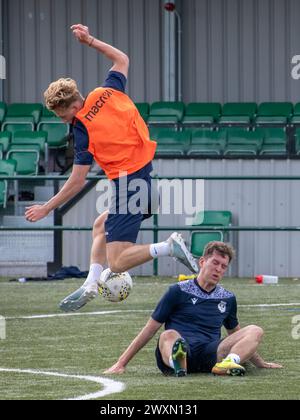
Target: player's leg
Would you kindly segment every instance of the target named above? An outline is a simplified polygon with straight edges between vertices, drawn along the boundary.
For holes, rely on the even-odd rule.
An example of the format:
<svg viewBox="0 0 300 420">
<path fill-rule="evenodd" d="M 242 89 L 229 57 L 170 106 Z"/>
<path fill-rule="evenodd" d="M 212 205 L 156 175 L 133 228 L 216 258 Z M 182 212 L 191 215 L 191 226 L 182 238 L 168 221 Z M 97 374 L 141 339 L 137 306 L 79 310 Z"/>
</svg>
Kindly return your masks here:
<svg viewBox="0 0 300 420">
<path fill-rule="evenodd" d="M 160 243 L 143 245 L 137 245 L 133 241 L 115 241 L 107 243 L 107 258 L 110 269 L 114 272 L 123 272 L 157 258 L 169 256 L 174 258 L 184 264 L 193 272 L 198 272 L 199 270 L 198 263 L 188 251 L 181 235 L 175 232 L 165 241 Z"/>
<path fill-rule="evenodd" d="M 94 223 L 93 228 L 93 241 L 91 250 L 90 261 L 90 268 L 88 276 L 83 286 L 95 285 L 101 274 L 103 270 L 103 266 L 107 263 L 106 247 L 105 228 L 105 222 L 108 215 L 108 210 L 99 216 Z"/>
<path fill-rule="evenodd" d="M 187 248 L 180 234 L 175 232 L 166 241 L 154 244 L 140 245 L 136 245 L 136 240 L 143 220 L 151 217 L 153 212 L 157 210 L 159 203 L 158 191 L 149 174 L 147 174 L 141 179 L 138 178 L 134 180 L 139 182 L 140 194 L 139 199 L 140 207 L 133 209 L 130 203 L 135 202 L 134 198 L 135 194 L 134 188 L 128 184 L 124 180 L 115 182 L 115 193 L 113 196 L 108 218 L 105 223 L 106 238 L 107 244 L 107 256 L 110 269 L 114 272 L 123 272 L 159 257 L 171 256 L 183 263 L 192 271 L 197 273 L 199 269 L 197 262 Z M 141 188 L 140 183 L 145 187 Z"/>
<path fill-rule="evenodd" d="M 105 223 L 108 216 L 108 212 L 105 212 L 99 216 L 94 223 L 93 230 L 93 242 L 91 250 L 91 263 L 88 277 L 82 286 L 70 295 L 63 299 L 59 307 L 66 312 L 75 311 L 81 308 L 86 304 L 97 296 L 98 292 L 98 285 L 97 283 L 103 270 L 103 266 L 107 261 L 106 252 Z"/>
<path fill-rule="evenodd" d="M 173 369 L 176 376 L 185 376 L 187 373 L 187 346 L 186 342 L 177 331 L 173 330 L 167 330 L 161 334 L 158 347 L 163 361 L 164 365 Z"/>
<path fill-rule="evenodd" d="M 245 373 L 245 369 L 240 365 L 250 359 L 255 354 L 263 336 L 263 329 L 254 325 L 250 325 L 234 333 L 223 340 L 218 347 L 217 356 L 218 362 L 212 370 L 213 373 L 222 375 L 227 374 L 243 375 Z"/>
<path fill-rule="evenodd" d="M 220 344 L 218 350 L 218 361 L 222 360 L 226 357 L 231 353 L 239 354 L 240 359 L 240 363 L 243 363 L 250 359 L 255 353 L 262 339 L 264 332 L 262 328 L 255 325 L 250 325 L 225 338 Z"/>
</svg>

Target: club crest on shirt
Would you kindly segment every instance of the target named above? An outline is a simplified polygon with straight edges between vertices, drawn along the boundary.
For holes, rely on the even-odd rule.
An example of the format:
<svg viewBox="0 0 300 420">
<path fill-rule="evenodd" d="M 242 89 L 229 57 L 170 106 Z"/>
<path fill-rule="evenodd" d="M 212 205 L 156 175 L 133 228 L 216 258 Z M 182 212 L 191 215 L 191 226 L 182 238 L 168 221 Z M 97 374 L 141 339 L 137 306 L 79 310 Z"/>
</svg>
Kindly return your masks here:
<svg viewBox="0 0 300 420">
<path fill-rule="evenodd" d="M 192 298 L 191 300 L 194 306 L 197 302 L 199 300 L 196 298 Z"/>
<path fill-rule="evenodd" d="M 226 311 L 226 309 L 227 303 L 223 301 L 221 301 L 218 306 L 218 308 L 221 313 L 225 313 Z"/>
</svg>

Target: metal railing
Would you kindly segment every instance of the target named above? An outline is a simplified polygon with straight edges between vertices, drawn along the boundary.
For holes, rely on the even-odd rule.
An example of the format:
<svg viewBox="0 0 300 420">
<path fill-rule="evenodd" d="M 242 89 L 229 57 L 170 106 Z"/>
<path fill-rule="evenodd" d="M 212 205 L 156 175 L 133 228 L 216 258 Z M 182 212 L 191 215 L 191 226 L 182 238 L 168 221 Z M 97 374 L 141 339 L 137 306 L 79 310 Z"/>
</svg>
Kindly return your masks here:
<svg viewBox="0 0 300 420">
<path fill-rule="evenodd" d="M 181 226 L 158 226 L 158 215 L 154 213 L 153 222 L 153 226 L 149 227 L 141 227 L 140 231 L 145 232 L 153 232 L 153 239 L 154 243 L 158 242 L 158 233 L 164 231 L 172 231 L 176 230 L 181 231 L 217 231 L 228 232 L 232 231 L 255 232 L 296 232 L 300 231 L 300 226 L 208 226 L 210 227 L 197 225 Z M 165 176 L 163 177 L 153 176 L 153 179 L 160 180 L 196 180 L 201 179 L 209 181 L 290 181 L 300 181 L 300 176 L 253 176 L 249 175 L 247 176 Z M 8 226 L 0 226 L 0 231 L 50 231 L 62 233 L 64 231 L 92 231 L 93 226 L 57 226 L 24 226 L 20 227 Z M 70 176 L 6 176 L 0 175 L 0 180 L 15 181 L 28 181 L 32 182 L 39 181 L 54 181 L 57 186 L 60 181 L 68 180 Z M 87 176 L 86 181 L 99 181 L 103 179 L 108 179 L 104 176 Z M 154 268 L 154 275 L 158 274 L 158 262 L 155 258 L 153 262 Z"/>
</svg>

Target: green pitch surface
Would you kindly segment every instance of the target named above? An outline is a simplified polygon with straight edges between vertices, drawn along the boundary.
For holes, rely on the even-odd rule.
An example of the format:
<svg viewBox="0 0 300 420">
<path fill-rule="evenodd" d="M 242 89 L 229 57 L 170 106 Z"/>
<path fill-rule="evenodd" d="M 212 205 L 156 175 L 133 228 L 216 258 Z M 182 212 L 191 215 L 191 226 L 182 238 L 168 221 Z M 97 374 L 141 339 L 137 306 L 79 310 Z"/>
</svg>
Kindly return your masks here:
<svg viewBox="0 0 300 420">
<path fill-rule="evenodd" d="M 300 393 L 299 379 L 300 375 L 300 280 L 280 280 L 279 285 L 267 286 L 256 285 L 252 280 L 225 279 L 223 285 L 234 292 L 238 298 L 240 322 L 242 326 L 256 324 L 264 328 L 265 336 L 259 351 L 266 361 L 274 361 L 284 365 L 284 370 L 259 370 L 248 364 L 246 377 L 215 377 L 209 374 L 190 375 L 184 378 L 163 377 L 156 367 L 154 353 L 156 337 L 130 362 L 124 375 L 105 376 L 102 371 L 111 366 L 145 324 L 157 302 L 168 286 L 177 280 L 169 278 L 135 278 L 133 291 L 126 301 L 118 304 L 108 303 L 99 297 L 76 315 L 66 316 L 57 308 L 60 300 L 81 285 L 81 281 L 71 280 L 60 282 L 30 283 L 10 283 L 4 279 L 0 281 L 0 315 L 6 319 L 0 321 L 0 399 L 61 399 L 76 398 L 96 393 L 93 397 L 111 400 L 142 399 L 174 400 L 233 399 L 299 399 Z M 91 382 L 86 376 L 98 377 L 99 383 Z M 103 384 L 103 378 L 115 381 L 108 384 Z M 97 393 L 105 391 L 109 394 L 105 396 Z M 38 315 L 42 317 L 31 318 Z"/>
</svg>

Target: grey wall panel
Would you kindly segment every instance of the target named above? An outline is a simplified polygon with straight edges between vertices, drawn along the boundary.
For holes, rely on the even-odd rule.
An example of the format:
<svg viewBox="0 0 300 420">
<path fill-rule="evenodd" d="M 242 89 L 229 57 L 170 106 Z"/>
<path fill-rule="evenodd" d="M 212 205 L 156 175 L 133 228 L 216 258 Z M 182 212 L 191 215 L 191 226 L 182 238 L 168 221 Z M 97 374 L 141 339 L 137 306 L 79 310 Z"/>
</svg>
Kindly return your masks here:
<svg viewBox="0 0 300 420">
<path fill-rule="evenodd" d="M 292 65 L 291 60 L 294 55 L 300 54 L 299 43 L 300 29 L 297 23 L 300 15 L 300 3 L 296 0 L 192 0 L 186 1 L 182 0 L 182 6 L 184 50 L 183 85 L 184 98 L 185 102 L 198 101 L 257 101 L 255 102 L 289 100 L 296 103 L 299 99 L 300 89 L 300 82 L 292 79 L 291 74 Z"/>
<path fill-rule="evenodd" d="M 9 68 L 9 76 L 6 82 L 5 98 L 7 102 L 20 102 L 41 101 L 43 92 L 48 86 L 50 82 L 60 77 L 72 77 L 77 81 L 80 89 L 86 94 L 104 81 L 111 63 L 94 50 L 82 46 L 74 39 L 69 29 L 72 23 L 83 23 L 89 26 L 93 34 L 123 50 L 130 55 L 131 63 L 128 86 L 128 92 L 135 101 L 154 101 L 160 99 L 162 90 L 161 30 L 162 10 L 160 0 L 89 0 L 4 0 L 7 11 L 7 29 L 5 39 L 7 45 Z"/>
<path fill-rule="evenodd" d="M 299 181 L 205 181 L 205 210 L 228 210 L 233 213 L 233 225 L 248 226 L 300 226 L 300 216 Z M 300 273 L 298 253 L 300 240 L 300 232 L 235 232 L 230 234 L 229 239 L 237 248 L 237 260 L 230 274 L 242 277 L 252 277 L 256 274 L 276 274 L 282 277 L 299 277 Z M 154 162 L 154 172 L 162 176 L 173 174 L 192 176 L 217 176 L 276 175 L 281 176 L 290 175 L 299 176 L 299 162 L 286 160 L 249 161 L 245 160 L 211 160 L 159 160 Z M 91 233 L 64 233 L 64 265 L 76 265 L 85 270 L 89 268 L 89 256 L 91 241 Z M 64 224 L 77 226 L 92 225 L 97 215 L 95 203 L 99 195 L 94 189 L 64 218 Z M 176 275 L 189 272 L 180 264 L 176 264 L 171 258 L 164 258 L 159 261 L 159 275 Z M 173 215 L 169 216 L 159 216 L 159 225 L 178 226 L 185 225 L 185 216 Z M 152 274 L 152 262 L 132 270 L 133 274 L 146 275 Z M 152 233 L 145 232 L 139 234 L 138 243 L 152 243 L 153 239 Z M 163 241 L 169 236 L 170 232 L 159 232 L 159 241 Z M 188 232 L 182 232 L 188 243 L 190 239 Z M 152 226 L 153 220 L 149 220 L 144 226 Z"/>
<path fill-rule="evenodd" d="M 5 4 L 6 20 L 5 48 L 8 53 L 8 78 L 5 84 L 5 98 L 8 102 L 19 101 L 39 101 L 48 84 L 59 77 L 70 76 L 77 80 L 80 88 L 84 94 L 103 82 L 110 64 L 93 50 L 83 47 L 72 38 L 69 27 L 73 22 L 83 22 L 90 26 L 92 33 L 126 51 L 131 57 L 128 91 L 135 101 L 145 101 L 152 102 L 161 99 L 163 94 L 163 15 L 162 0 L 3 0 Z M 292 57 L 299 54 L 300 27 L 298 23 L 300 14 L 300 1 L 294 0 L 177 0 L 183 22 L 183 98 L 185 102 L 198 101 L 273 101 L 290 100 L 297 103 L 300 93 L 300 82 L 291 78 Z"/>
</svg>

